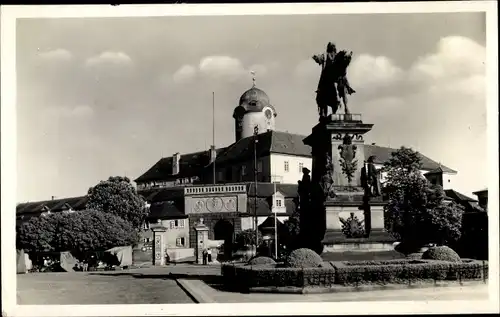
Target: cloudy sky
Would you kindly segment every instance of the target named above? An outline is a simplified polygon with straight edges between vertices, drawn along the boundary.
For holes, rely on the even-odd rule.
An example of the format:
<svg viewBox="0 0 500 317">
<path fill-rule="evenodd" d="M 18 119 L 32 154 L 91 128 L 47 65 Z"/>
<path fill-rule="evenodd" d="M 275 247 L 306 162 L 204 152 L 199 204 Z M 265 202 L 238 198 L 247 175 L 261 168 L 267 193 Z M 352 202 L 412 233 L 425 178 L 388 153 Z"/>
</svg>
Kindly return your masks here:
<svg viewBox="0 0 500 317">
<path fill-rule="evenodd" d="M 409 146 L 460 172 L 455 179 L 455 189 L 468 194 L 487 185 L 485 75 L 485 16 L 481 13 L 407 14 L 265 16 L 43 19 L 17 20 L 18 202 L 86 194 L 89 187 L 111 175 L 125 175 L 136 179 L 162 156 L 208 149 L 211 142 L 211 93 L 216 92 L 216 144 L 221 147 L 234 141 L 234 124 L 231 116 L 241 94 L 251 86 L 251 70 L 256 71 L 258 87 L 266 91 L 278 111 L 277 129 L 307 135 L 318 121 L 314 94 L 320 69 L 309 56 L 322 52 L 328 40 L 355 53 L 349 72 L 350 81 L 358 93 L 351 97 L 351 111 L 362 114 L 365 122 L 375 124 L 366 141 L 394 147 Z"/>
</svg>

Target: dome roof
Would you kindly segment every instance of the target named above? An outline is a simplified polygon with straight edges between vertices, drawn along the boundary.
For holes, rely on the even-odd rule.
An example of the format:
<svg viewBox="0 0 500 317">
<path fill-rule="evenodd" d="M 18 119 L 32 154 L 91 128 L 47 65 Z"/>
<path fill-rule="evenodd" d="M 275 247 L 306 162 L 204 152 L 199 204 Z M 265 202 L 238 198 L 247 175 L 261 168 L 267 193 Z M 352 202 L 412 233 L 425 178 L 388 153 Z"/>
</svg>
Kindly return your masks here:
<svg viewBox="0 0 500 317">
<path fill-rule="evenodd" d="M 267 94 L 263 90 L 253 87 L 248 90 L 242 94 L 240 98 L 239 105 L 244 107 L 248 111 L 262 111 L 263 107 L 270 106 L 270 100 Z"/>
</svg>

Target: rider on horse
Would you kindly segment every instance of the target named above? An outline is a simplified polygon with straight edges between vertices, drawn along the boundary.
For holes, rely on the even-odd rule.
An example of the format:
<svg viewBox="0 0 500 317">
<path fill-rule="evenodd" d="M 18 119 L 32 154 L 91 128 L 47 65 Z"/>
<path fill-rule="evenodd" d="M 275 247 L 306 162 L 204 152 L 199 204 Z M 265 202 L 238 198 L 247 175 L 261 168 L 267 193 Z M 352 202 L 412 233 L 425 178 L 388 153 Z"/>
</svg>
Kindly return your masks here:
<svg viewBox="0 0 500 317">
<path fill-rule="evenodd" d="M 322 66 L 322 70 L 318 86 L 316 99 L 321 117 L 326 117 L 328 111 L 327 109 L 329 105 L 332 109 L 332 113 L 336 113 L 342 98 L 346 113 L 350 113 L 347 107 L 347 95 L 356 92 L 351 87 L 346 76 L 347 67 L 349 66 L 352 56 L 352 52 L 348 54 L 345 50 L 337 53 L 336 45 L 330 42 L 327 46 L 326 54 L 314 55 L 313 58 L 316 62 Z"/>
</svg>

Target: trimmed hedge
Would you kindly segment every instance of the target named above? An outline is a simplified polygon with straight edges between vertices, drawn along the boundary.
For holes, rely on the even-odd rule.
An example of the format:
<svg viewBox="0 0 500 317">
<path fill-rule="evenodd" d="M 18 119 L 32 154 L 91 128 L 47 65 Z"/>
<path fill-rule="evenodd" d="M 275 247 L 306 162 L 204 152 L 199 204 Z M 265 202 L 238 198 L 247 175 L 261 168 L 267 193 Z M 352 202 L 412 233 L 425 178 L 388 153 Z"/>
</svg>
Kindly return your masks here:
<svg viewBox="0 0 500 317">
<path fill-rule="evenodd" d="M 264 256 L 256 256 L 248 261 L 248 265 L 267 265 L 276 264 L 276 263 L 272 258 Z"/>
<path fill-rule="evenodd" d="M 474 279 L 482 279 L 483 264 L 479 262 L 460 263 L 440 261 L 429 261 L 421 264 L 408 263 L 404 264 L 363 265 L 355 266 L 344 265 L 340 263 L 334 264 L 336 274 L 335 278 L 336 284 L 349 285 L 368 283 L 411 283 L 412 281 L 427 280 L 451 280 Z M 487 272 L 487 263 L 485 269 Z"/>
<path fill-rule="evenodd" d="M 329 286 L 335 284 L 335 272 L 332 267 L 320 268 L 283 268 L 268 266 L 242 266 L 222 265 L 222 274 L 226 285 L 233 286 L 240 288 L 247 289 L 253 287 L 281 287 L 290 286 L 295 287 L 318 286 Z"/>
<path fill-rule="evenodd" d="M 409 284 L 422 280 L 435 281 L 442 280 L 475 280 L 488 278 L 488 262 L 472 261 L 465 262 L 423 261 L 416 263 L 400 261 L 364 261 L 357 264 L 353 263 L 333 262 L 322 267 L 312 268 L 281 268 L 268 265 L 252 266 L 230 265 L 226 264 L 222 265 L 221 270 L 225 285 L 242 290 L 247 290 L 253 287 L 298 287 L 317 286 L 330 287 L 334 285 L 357 285 L 369 283 L 394 284 Z"/>
<path fill-rule="evenodd" d="M 345 262 L 340 262 L 341 263 L 347 266 L 359 266 L 380 265 L 396 265 L 417 264 L 424 264 L 429 262 L 423 260 L 405 259 L 395 259 L 393 260 L 384 260 L 380 261 L 374 260 L 361 261 Z M 331 262 L 334 267 L 335 265 L 338 262 Z"/>
<path fill-rule="evenodd" d="M 439 247 L 434 247 L 430 248 L 422 254 L 422 259 L 438 260 L 442 261 L 459 262 L 461 261 L 460 256 L 452 249 L 446 246 L 437 246 Z"/>
<path fill-rule="evenodd" d="M 310 249 L 304 248 L 300 248 L 302 249 L 297 249 L 291 252 L 285 261 L 285 266 L 289 268 L 315 268 L 320 267 L 323 262 L 322 258 L 314 251 Z"/>
</svg>

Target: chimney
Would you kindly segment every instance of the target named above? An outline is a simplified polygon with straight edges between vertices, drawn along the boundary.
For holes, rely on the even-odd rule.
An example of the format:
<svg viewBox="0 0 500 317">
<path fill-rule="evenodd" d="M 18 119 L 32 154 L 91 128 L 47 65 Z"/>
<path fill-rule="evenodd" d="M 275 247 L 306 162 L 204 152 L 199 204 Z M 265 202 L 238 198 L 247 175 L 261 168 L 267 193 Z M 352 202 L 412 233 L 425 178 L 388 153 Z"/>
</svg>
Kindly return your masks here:
<svg viewBox="0 0 500 317">
<path fill-rule="evenodd" d="M 180 170 L 180 160 L 181 156 L 180 153 L 176 152 L 172 157 L 173 162 L 172 163 L 172 175 L 176 175 L 179 174 Z"/>
<path fill-rule="evenodd" d="M 216 159 L 217 153 L 214 145 L 213 144 L 210 148 L 210 163 L 213 163 Z"/>
</svg>

